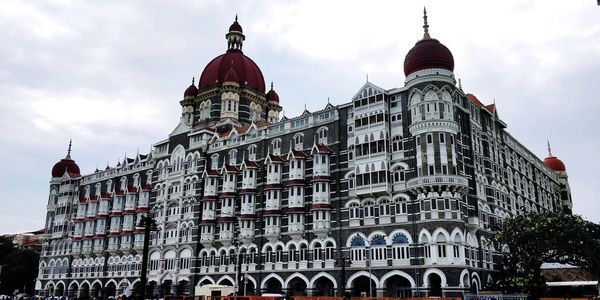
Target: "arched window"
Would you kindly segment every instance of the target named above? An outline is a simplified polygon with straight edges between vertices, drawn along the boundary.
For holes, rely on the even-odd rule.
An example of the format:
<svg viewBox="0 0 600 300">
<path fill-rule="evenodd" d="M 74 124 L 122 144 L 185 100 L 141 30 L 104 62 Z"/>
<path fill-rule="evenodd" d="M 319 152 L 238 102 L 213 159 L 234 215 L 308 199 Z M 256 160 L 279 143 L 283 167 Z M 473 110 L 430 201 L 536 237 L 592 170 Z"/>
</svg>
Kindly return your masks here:
<svg viewBox="0 0 600 300">
<path fill-rule="evenodd" d="M 299 133 L 300 134 L 296 134 L 293 139 L 293 147 L 295 150 L 299 150 L 303 149 L 303 135 Z"/>
<path fill-rule="evenodd" d="M 317 131 L 318 137 L 318 142 L 322 144 L 327 144 L 328 133 L 328 129 L 324 127 L 322 128 L 321 128 Z"/>
<path fill-rule="evenodd" d="M 404 182 L 405 180 L 405 170 L 403 166 L 398 166 L 393 169 L 393 175 L 394 183 Z"/>
<path fill-rule="evenodd" d="M 217 154 L 213 154 L 211 157 L 211 167 L 212 169 L 216 169 L 218 168 L 219 160 L 219 155 Z"/>
<path fill-rule="evenodd" d="M 252 161 L 256 159 L 256 153 L 257 147 L 256 145 L 252 145 L 248 147 L 248 156 L 249 160 L 253 160 Z"/>
<path fill-rule="evenodd" d="M 401 151 L 403 150 L 402 137 L 398 135 L 397 135 L 392 138 L 392 152 L 396 152 Z"/>
<path fill-rule="evenodd" d="M 228 157 L 229 159 L 229 164 L 233 165 L 237 164 L 237 150 L 234 149 L 234 150 L 229 151 Z"/>
<path fill-rule="evenodd" d="M 278 155 L 280 154 L 281 148 L 281 139 L 276 139 L 271 142 L 271 143 L 273 154 Z"/>
<path fill-rule="evenodd" d="M 354 202 L 349 205 L 349 219 L 360 219 L 360 206 L 358 203 Z"/>
<path fill-rule="evenodd" d="M 375 216 L 374 207 L 374 203 L 371 201 L 366 201 L 363 205 L 363 213 L 365 218 L 371 218 Z"/>
<path fill-rule="evenodd" d="M 392 251 L 392 258 L 396 260 L 410 259 L 409 250 L 409 242 L 407 236 L 402 233 L 397 233 L 397 234 L 393 236 L 392 243 L 393 244 Z"/>
</svg>

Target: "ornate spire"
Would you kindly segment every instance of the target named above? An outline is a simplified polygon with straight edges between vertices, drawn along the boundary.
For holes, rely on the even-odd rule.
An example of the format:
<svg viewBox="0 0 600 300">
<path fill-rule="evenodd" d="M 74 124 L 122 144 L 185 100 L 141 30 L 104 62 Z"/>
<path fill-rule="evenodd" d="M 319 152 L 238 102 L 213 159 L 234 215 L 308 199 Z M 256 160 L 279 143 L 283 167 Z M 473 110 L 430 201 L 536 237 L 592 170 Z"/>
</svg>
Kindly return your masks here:
<svg viewBox="0 0 600 300">
<path fill-rule="evenodd" d="M 192 81 L 192 85 L 195 85 L 195 77 L 193 77 Z"/>
<path fill-rule="evenodd" d="M 424 21 L 424 25 L 423 26 L 424 30 L 424 34 L 423 39 L 431 39 L 431 38 L 428 31 L 429 26 L 427 20 L 427 14 L 425 6 L 423 11 L 424 15 L 423 17 Z"/>
<path fill-rule="evenodd" d="M 72 139 L 70 139 L 69 143 L 67 157 L 66 155 L 65 159 L 71 159 L 70 155 L 71 151 L 72 143 Z"/>
<path fill-rule="evenodd" d="M 271 90 L 273 90 L 273 81 L 271 81 Z"/>
<path fill-rule="evenodd" d="M 238 16 L 236 13 L 235 18 L 235 22 L 239 21 L 238 20 Z"/>
<path fill-rule="evenodd" d="M 552 157 L 550 156 L 552 156 L 551 148 L 549 140 L 547 140 L 547 144 L 548 148 L 547 147 L 548 152 L 548 156 Z"/>
</svg>

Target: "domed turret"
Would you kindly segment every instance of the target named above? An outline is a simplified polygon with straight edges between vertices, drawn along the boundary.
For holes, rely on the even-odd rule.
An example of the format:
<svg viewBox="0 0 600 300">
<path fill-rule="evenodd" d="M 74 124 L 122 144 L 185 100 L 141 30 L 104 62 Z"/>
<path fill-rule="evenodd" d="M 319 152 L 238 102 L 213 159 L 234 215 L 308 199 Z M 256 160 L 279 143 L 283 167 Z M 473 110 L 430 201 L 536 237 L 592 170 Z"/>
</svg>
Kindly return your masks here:
<svg viewBox="0 0 600 300">
<path fill-rule="evenodd" d="M 193 76 L 192 84 L 185 90 L 184 95 L 184 99 L 187 99 L 196 97 L 198 90 L 196 86 L 195 85 L 195 79 Z"/>
<path fill-rule="evenodd" d="M 422 40 L 418 41 L 412 49 L 406 55 L 404 63 L 404 72 L 406 76 L 421 70 L 438 68 L 448 70 L 452 72 L 454 68 L 454 61 L 453 56 L 449 49 L 437 40 L 430 37 L 428 30 L 429 26 L 427 20 L 426 10 L 424 10 L 424 35 Z"/>
<path fill-rule="evenodd" d="M 274 91 L 273 86 L 273 82 L 271 82 L 271 88 L 266 95 L 267 100 L 268 102 L 279 103 L 279 98 L 278 94 Z"/>
<path fill-rule="evenodd" d="M 71 142 L 70 140 L 68 151 L 66 157 L 55 164 L 52 169 L 52 177 L 62 177 L 66 171 L 71 177 L 80 177 L 80 170 L 78 166 L 75 161 L 71 159 L 70 155 L 71 149 Z"/>
<path fill-rule="evenodd" d="M 549 168 L 555 172 L 566 172 L 566 167 L 564 163 L 558 158 L 552 155 L 551 150 L 550 144 L 548 141 L 548 154 L 549 156 L 545 158 L 543 162 Z"/>
<path fill-rule="evenodd" d="M 215 84 L 221 84 L 225 82 L 227 74 L 232 68 L 238 79 L 234 82 L 238 82 L 241 86 L 245 86 L 251 88 L 260 93 L 265 93 L 265 83 L 263 75 L 260 69 L 254 61 L 242 53 L 242 44 L 245 38 L 241 31 L 241 27 L 237 21 L 237 15 L 235 22 L 230 26 L 230 30 L 226 35 L 228 43 L 228 49 L 226 53 L 219 56 L 210 61 L 204 69 L 201 75 L 198 88 L 203 89 Z"/>
<path fill-rule="evenodd" d="M 237 22 L 238 19 L 237 14 L 234 21 L 231 26 L 230 24 L 229 31 L 230 32 L 236 32 L 243 33 L 243 31 L 241 25 Z"/>
</svg>

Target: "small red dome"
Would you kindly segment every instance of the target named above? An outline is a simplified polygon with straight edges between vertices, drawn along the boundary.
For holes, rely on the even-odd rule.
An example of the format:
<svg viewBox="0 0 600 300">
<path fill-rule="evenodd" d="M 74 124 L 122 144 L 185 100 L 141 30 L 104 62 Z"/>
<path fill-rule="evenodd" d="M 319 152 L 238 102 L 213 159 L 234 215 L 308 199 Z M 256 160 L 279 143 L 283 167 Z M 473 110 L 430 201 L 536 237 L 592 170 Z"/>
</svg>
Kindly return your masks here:
<svg viewBox="0 0 600 300">
<path fill-rule="evenodd" d="M 226 82 L 235 82 L 239 84 L 240 84 L 239 78 L 237 75 L 237 74 L 233 68 L 232 66 L 229 71 L 226 73 L 223 81 Z"/>
<path fill-rule="evenodd" d="M 234 70 L 238 78 L 237 82 L 243 85 L 245 85 L 261 93 L 265 93 L 265 84 L 263 75 L 261 71 L 254 61 L 238 50 L 228 50 L 226 53 L 219 56 L 214 59 L 206 66 L 201 75 L 199 83 L 199 89 L 205 88 L 211 85 L 224 82 L 226 76 L 230 69 Z"/>
<path fill-rule="evenodd" d="M 266 98 L 268 102 L 272 102 L 279 103 L 279 98 L 278 94 L 274 91 L 272 82 L 271 84 L 271 88 L 267 94 L 266 93 Z"/>
<path fill-rule="evenodd" d="M 549 156 L 544 159 L 544 164 L 549 168 L 556 172 L 565 172 L 566 170 L 565 164 L 559 159 L 557 157 L 553 156 Z"/>
<path fill-rule="evenodd" d="M 229 28 L 229 32 L 237 31 L 238 32 L 243 33 L 242 27 L 241 26 L 237 21 L 237 15 L 236 18 L 232 25 Z"/>
<path fill-rule="evenodd" d="M 184 95 L 184 99 L 189 98 L 193 98 L 197 96 L 198 90 L 194 83 L 194 79 L 193 78 L 192 84 L 185 90 Z"/>
<path fill-rule="evenodd" d="M 75 162 L 75 161 L 70 158 L 70 154 L 63 159 L 56 163 L 52 169 L 52 177 L 62 177 L 65 172 L 65 171 L 69 173 L 69 176 L 73 177 L 77 177 L 80 176 L 80 170 L 78 166 Z"/>
<path fill-rule="evenodd" d="M 413 48 L 406 55 L 404 63 L 404 72 L 406 76 L 420 70 L 435 68 L 439 68 L 453 71 L 454 67 L 454 62 L 453 55 L 447 47 L 435 39 L 430 38 L 426 38 L 417 42 Z"/>
</svg>

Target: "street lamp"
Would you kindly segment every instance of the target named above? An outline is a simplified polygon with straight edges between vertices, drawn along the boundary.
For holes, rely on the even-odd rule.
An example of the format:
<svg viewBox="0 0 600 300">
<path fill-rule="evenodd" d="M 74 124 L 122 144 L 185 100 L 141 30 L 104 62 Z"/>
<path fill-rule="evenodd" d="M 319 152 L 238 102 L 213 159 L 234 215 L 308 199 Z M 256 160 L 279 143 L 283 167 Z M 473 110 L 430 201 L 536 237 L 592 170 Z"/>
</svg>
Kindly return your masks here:
<svg viewBox="0 0 600 300">
<path fill-rule="evenodd" d="M 369 241 L 365 241 L 365 245 L 367 257 L 367 261 L 369 273 L 369 291 L 368 296 L 371 297 L 372 297 L 372 277 L 371 258 L 370 243 Z"/>
<path fill-rule="evenodd" d="M 147 272 L 148 258 L 150 235 L 151 231 L 158 231 L 157 227 L 156 222 L 152 217 L 148 216 L 143 216 L 138 223 L 138 227 L 144 227 L 144 241 L 142 255 L 141 286 L 142 284 L 141 300 L 146 300 L 147 276 Z"/>
</svg>

